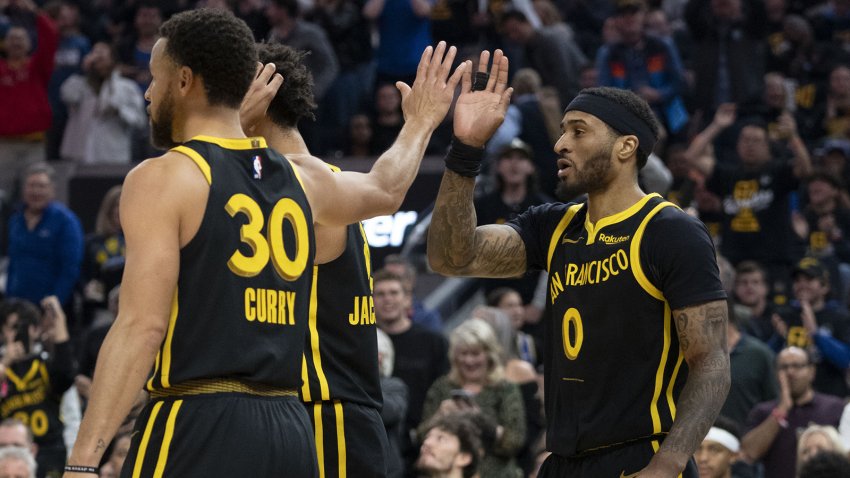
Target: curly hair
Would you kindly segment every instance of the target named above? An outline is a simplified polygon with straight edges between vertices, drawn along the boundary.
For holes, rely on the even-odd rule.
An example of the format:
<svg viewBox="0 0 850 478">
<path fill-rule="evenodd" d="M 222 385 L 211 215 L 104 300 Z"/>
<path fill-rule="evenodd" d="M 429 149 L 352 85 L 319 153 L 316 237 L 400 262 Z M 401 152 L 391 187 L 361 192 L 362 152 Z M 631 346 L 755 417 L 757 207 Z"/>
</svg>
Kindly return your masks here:
<svg viewBox="0 0 850 478">
<path fill-rule="evenodd" d="M 652 132 L 653 137 L 657 142 L 660 132 L 659 122 L 648 103 L 636 94 L 628 90 L 610 87 L 595 87 L 581 90 L 579 94 L 588 94 L 604 98 L 618 103 L 628 110 L 647 124 Z M 638 150 L 636 154 L 637 162 L 637 168 L 640 169 L 646 164 L 649 155 L 645 151 Z M 609 128 L 614 135 L 619 136 L 619 134 L 609 126 Z"/>
<path fill-rule="evenodd" d="M 198 9 L 183 12 L 173 16 L 160 27 L 160 35 L 167 40 L 165 52 L 178 66 L 186 66 L 203 79 L 207 99 L 210 106 L 239 107 L 253 80 L 256 67 L 257 55 L 252 32 L 245 23 L 228 12 L 209 9 Z"/>
<path fill-rule="evenodd" d="M 295 128 L 300 120 L 304 118 L 315 120 L 315 116 L 313 112 L 317 106 L 314 99 L 313 90 L 313 77 L 302 61 L 307 53 L 281 44 L 271 43 L 259 43 L 257 47 L 259 59 L 263 64 L 274 63 L 276 67 L 276 72 L 283 76 L 284 81 L 268 108 L 267 114 L 273 123 L 280 127 L 287 128 Z"/>
</svg>

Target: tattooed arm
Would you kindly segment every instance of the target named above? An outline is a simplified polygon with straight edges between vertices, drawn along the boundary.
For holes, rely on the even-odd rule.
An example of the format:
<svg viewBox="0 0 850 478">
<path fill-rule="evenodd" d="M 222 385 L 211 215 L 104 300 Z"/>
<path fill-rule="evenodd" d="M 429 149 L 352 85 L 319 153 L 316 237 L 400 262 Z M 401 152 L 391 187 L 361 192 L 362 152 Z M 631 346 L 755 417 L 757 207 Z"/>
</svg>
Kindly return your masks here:
<svg viewBox="0 0 850 478">
<path fill-rule="evenodd" d="M 445 275 L 463 275 L 481 277 L 516 277 L 526 272 L 525 246 L 518 232 L 509 226 L 499 225 L 476 226 L 477 222 L 473 204 L 474 178 L 465 177 L 447 169 L 443 177 L 434 210 L 428 236 L 427 249 L 430 266 L 436 271 Z M 508 60 L 500 50 L 496 50 L 486 88 L 482 91 L 471 91 L 471 73 L 467 71 L 463 75 L 461 92 L 455 108 L 453 129 L 455 137 L 468 146 L 482 148 L 502 122 L 508 106 L 512 89 L 507 87 Z M 479 72 L 486 73 L 489 60 L 489 51 L 481 54 L 479 61 Z"/>
<path fill-rule="evenodd" d="M 688 377 L 677 404 L 677 414 L 671 430 L 647 468 L 640 473 L 640 477 L 659 476 L 675 477 L 682 471 L 701 443 L 718 415 L 727 395 L 731 383 L 729 356 L 727 344 L 727 327 L 728 307 L 725 299 L 673 311 L 681 349 L 688 364 Z"/>
</svg>

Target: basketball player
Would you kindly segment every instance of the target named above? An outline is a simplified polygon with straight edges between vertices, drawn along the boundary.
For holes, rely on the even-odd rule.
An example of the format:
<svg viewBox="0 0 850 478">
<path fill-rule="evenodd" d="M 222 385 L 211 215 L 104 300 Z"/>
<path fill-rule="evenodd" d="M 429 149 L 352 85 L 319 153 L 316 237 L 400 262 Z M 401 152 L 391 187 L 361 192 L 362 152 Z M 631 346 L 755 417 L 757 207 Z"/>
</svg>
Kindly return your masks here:
<svg viewBox="0 0 850 478">
<path fill-rule="evenodd" d="M 313 424 L 321 477 L 386 477 L 387 436 L 380 415 L 382 403 L 378 370 L 376 328 L 371 292 L 371 266 L 368 247 L 360 223 L 346 226 L 328 226 L 317 224 L 317 266 L 313 269 L 317 306 L 310 319 L 304 364 L 304 381 L 301 392 Z M 362 201 L 362 218 L 394 212 L 398 208 L 418 169 L 430 131 L 431 125 L 422 130 L 411 115 L 411 99 L 404 85 L 400 84 L 406 121 L 396 145 L 380 158 L 369 173 L 342 172 L 310 155 L 297 129 L 298 120 L 312 115 L 312 81 L 302 61 L 303 54 L 283 45 L 261 44 L 259 48 L 260 61 L 266 64 L 243 103 L 243 126 L 268 138 L 269 144 L 299 168 L 306 183 L 322 178 L 321 188 L 333 181 L 343 183 L 348 191 L 347 201 Z M 432 53 L 430 47 L 425 51 L 414 88 L 445 89 L 440 101 L 446 107 L 433 118 L 439 122 L 446 113 L 462 74 L 470 65 L 464 62 L 446 82 L 457 49 L 441 42 Z M 424 142 L 416 142 L 400 152 L 397 147 L 415 132 L 409 128 L 416 128 Z M 255 99 L 275 90 L 275 94 L 265 116 L 261 116 L 266 104 Z M 270 77 L 270 66 L 285 79 L 280 89 Z"/>
<path fill-rule="evenodd" d="M 296 394 L 301 382 L 304 337 L 308 324 L 315 252 L 313 223 L 344 225 L 358 220 L 351 210 L 338 206 L 346 191 L 329 184 L 301 183 L 296 168 L 267 146 L 263 138 L 245 138 L 237 111 L 252 81 L 257 55 L 249 28 L 230 14 L 208 10 L 194 10 L 173 16 L 164 26 L 152 53 L 151 68 L 153 80 L 148 90 L 154 143 L 163 148 L 178 145 L 163 156 L 145 161 L 126 177 L 122 208 L 127 246 L 127 262 L 122 290 L 122 307 L 98 359 L 90 403 L 66 472 L 66 477 L 91 476 L 107 444 L 151 370 L 155 371 L 145 385 L 153 398 L 140 417 L 121 476 L 235 477 L 317 476 L 316 458 L 309 418 Z M 442 88 L 406 89 L 413 124 L 430 133 L 444 116 L 450 101 L 431 101 L 433 96 L 445 96 Z"/>
<path fill-rule="evenodd" d="M 549 275 L 546 329 L 547 348 L 544 352 L 547 427 L 547 447 L 553 453 L 543 465 L 540 476 L 661 477 L 698 476 L 692 457 L 721 408 L 730 383 L 726 330 L 727 308 L 711 241 L 703 225 L 657 195 L 647 195 L 638 187 L 637 174 L 652 150 L 659 130 L 649 106 L 631 92 L 607 88 L 584 89 L 568 106 L 562 121 L 562 135 L 556 144 L 560 199 L 567 200 L 587 193 L 586 204 L 554 203 L 533 207 L 508 224 L 476 227 L 472 192 L 483 147 L 500 121 L 454 124 L 455 143 L 449 153 L 429 232 L 428 255 L 432 267 L 443 274 L 488 277 L 516 277 L 531 269 L 546 269 Z M 492 71 L 490 82 L 506 72 Z"/>
</svg>

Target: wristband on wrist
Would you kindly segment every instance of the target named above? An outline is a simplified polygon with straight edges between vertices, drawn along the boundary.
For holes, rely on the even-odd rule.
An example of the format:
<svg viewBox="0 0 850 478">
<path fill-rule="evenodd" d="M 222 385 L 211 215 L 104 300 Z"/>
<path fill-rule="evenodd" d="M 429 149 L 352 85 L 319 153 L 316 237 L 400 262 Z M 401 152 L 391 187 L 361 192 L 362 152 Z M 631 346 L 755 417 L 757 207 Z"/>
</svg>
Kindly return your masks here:
<svg viewBox="0 0 850 478">
<path fill-rule="evenodd" d="M 85 473 L 98 475 L 98 471 L 97 467 L 88 466 L 70 465 L 64 465 L 64 472 L 75 473 Z"/>
<path fill-rule="evenodd" d="M 777 407 L 772 410 L 771 415 L 783 429 L 788 427 L 788 423 L 786 419 L 787 417 L 787 412 L 783 411 Z"/>
<path fill-rule="evenodd" d="M 445 159 L 446 168 L 462 176 L 472 178 L 476 177 L 480 172 L 481 164 L 484 154 L 484 148 L 478 148 L 464 144 L 458 138 L 453 137 L 449 151 Z"/>
</svg>

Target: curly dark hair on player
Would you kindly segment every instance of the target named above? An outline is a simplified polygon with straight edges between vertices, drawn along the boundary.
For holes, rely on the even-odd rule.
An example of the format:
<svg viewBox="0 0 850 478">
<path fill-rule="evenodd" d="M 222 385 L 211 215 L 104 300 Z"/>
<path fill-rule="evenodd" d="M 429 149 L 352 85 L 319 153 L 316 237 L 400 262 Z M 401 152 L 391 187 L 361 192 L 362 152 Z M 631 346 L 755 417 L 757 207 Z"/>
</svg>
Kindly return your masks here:
<svg viewBox="0 0 850 478">
<path fill-rule="evenodd" d="M 621 105 L 648 125 L 653 135 L 653 139 L 657 141 L 660 133 L 660 129 L 658 121 L 656 117 L 648 103 L 636 94 L 628 90 L 610 87 L 595 87 L 583 89 L 579 94 L 588 94 L 608 99 Z M 637 160 L 637 168 L 640 169 L 646 164 L 649 154 L 639 149 L 636 154 Z M 620 134 L 608 126 L 615 135 L 619 136 Z"/>
<path fill-rule="evenodd" d="M 203 79 L 208 102 L 210 106 L 239 107 L 253 80 L 256 69 L 257 56 L 252 33 L 245 23 L 228 12 L 209 9 L 197 9 L 183 12 L 173 16 L 160 27 L 160 35 L 167 40 L 165 52 L 178 66 L 186 66 Z"/>
<path fill-rule="evenodd" d="M 300 120 L 304 118 L 315 120 L 315 116 L 313 112 L 317 106 L 314 99 L 313 90 L 313 77 L 303 62 L 306 53 L 281 44 L 271 43 L 259 43 L 257 47 L 259 59 L 263 64 L 274 63 L 276 68 L 276 72 L 282 75 L 284 79 L 283 83 L 267 109 L 267 115 L 273 123 L 280 127 L 287 128 L 295 128 Z"/>
</svg>

